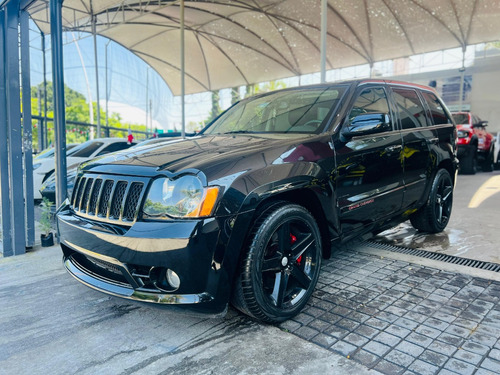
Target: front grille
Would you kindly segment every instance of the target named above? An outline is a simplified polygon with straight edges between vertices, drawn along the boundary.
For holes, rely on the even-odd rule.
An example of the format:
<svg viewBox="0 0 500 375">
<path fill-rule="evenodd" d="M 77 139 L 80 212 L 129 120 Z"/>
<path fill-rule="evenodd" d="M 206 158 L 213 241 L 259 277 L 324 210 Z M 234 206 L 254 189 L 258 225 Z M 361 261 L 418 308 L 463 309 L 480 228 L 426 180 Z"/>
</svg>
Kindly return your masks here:
<svg viewBox="0 0 500 375">
<path fill-rule="evenodd" d="M 140 210 L 140 205 L 147 186 L 148 178 L 142 178 L 117 176 L 95 175 L 86 175 L 78 178 L 76 182 L 71 201 L 72 207 L 76 214 L 99 221 L 114 223 L 130 224 L 136 220 Z"/>
</svg>

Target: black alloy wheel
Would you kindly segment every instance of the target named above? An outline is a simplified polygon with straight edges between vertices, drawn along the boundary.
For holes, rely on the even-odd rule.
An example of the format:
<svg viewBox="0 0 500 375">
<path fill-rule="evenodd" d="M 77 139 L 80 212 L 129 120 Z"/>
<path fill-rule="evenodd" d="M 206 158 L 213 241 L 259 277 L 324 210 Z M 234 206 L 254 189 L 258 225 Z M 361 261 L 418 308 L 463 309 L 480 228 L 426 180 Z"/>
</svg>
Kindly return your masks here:
<svg viewBox="0 0 500 375">
<path fill-rule="evenodd" d="M 443 231 L 447 225 L 451 215 L 453 200 L 453 183 L 450 174 L 445 169 L 441 169 L 437 172 L 433 181 L 430 193 L 427 201 L 425 205 L 410 217 L 410 220 L 413 227 L 421 231 L 432 233 L 437 233 Z"/>
<path fill-rule="evenodd" d="M 292 317 L 302 310 L 312 293 L 318 280 L 321 262 L 321 239 L 319 229 L 313 216 L 302 206 L 282 202 L 267 208 L 261 215 L 252 228 L 248 249 L 243 258 L 240 274 L 236 284 L 233 296 L 233 304 L 241 311 L 259 320 L 270 323 L 276 323 L 281 322 Z"/>
</svg>

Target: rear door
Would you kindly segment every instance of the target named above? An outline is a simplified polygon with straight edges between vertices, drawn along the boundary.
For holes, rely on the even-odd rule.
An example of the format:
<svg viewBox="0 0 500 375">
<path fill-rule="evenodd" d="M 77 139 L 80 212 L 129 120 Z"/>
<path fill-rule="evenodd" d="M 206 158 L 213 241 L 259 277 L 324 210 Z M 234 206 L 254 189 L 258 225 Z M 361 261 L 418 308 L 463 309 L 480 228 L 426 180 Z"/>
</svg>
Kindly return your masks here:
<svg viewBox="0 0 500 375">
<path fill-rule="evenodd" d="M 403 150 L 401 154 L 401 160 L 404 170 L 404 175 L 405 191 L 403 201 L 404 208 L 413 206 L 424 194 L 427 181 L 433 169 L 433 165 L 436 161 L 430 151 L 431 145 L 438 143 L 437 135 L 434 130 L 430 128 L 426 113 L 419 94 L 416 89 L 397 86 L 392 86 L 392 96 L 395 106 L 403 140 Z"/>
<path fill-rule="evenodd" d="M 390 122 L 390 130 L 380 133 L 363 136 L 356 136 L 340 144 L 336 150 L 336 186 L 342 231 L 345 236 L 350 232 L 372 224 L 391 215 L 401 208 L 403 193 L 403 169 L 399 154 L 402 150 L 402 142 L 400 132 L 396 129 L 385 85 L 378 84 L 373 86 L 364 85 L 359 87 L 348 110 L 348 117 L 343 125 L 348 127 L 356 116 L 371 113 L 380 113 L 387 114 Z"/>
</svg>

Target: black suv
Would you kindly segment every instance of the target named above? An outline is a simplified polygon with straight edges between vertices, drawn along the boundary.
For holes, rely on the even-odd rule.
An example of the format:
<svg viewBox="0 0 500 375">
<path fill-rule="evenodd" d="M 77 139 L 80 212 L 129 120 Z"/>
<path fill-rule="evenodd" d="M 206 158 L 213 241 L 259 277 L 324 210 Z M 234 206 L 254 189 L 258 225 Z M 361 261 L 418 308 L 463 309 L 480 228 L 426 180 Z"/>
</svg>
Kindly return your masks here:
<svg viewBox="0 0 500 375">
<path fill-rule="evenodd" d="M 136 148 L 98 158 L 81 166 L 72 196 L 58 211 L 58 226 L 65 267 L 76 279 L 93 288 L 112 295 L 162 306 L 177 306 L 214 315 L 224 314 L 229 302 L 245 313 L 265 322 L 280 322 L 295 315 L 305 306 L 317 283 L 322 257 L 329 257 L 333 243 L 381 231 L 409 219 L 418 230 L 429 232 L 441 232 L 449 222 L 457 166 L 455 126 L 448 111 L 432 88 L 377 79 L 285 89 L 243 100 L 228 109 L 198 135 L 189 139 Z"/>
</svg>

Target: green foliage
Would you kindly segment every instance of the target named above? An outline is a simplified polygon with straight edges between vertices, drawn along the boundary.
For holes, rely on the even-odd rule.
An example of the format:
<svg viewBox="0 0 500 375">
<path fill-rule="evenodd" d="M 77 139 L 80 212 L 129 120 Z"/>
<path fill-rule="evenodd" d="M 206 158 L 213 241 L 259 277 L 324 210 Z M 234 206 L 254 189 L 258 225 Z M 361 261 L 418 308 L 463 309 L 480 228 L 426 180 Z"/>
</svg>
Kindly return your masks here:
<svg viewBox="0 0 500 375">
<path fill-rule="evenodd" d="M 66 107 L 71 107 L 74 103 L 82 100 L 85 102 L 86 97 L 82 94 L 72 89 L 65 85 L 64 91 L 65 99 L 65 103 Z M 52 82 L 47 82 L 47 110 L 51 112 L 54 110 L 53 103 L 53 87 Z M 38 94 L 41 93 L 41 98 L 43 101 L 43 83 L 40 84 L 31 88 L 31 98 L 38 98 Z"/>
<path fill-rule="evenodd" d="M 65 87 L 66 121 L 73 121 L 77 122 L 90 123 L 89 105 L 84 95 L 66 86 Z M 114 137 L 127 138 L 129 126 L 133 133 L 136 131 L 146 131 L 145 125 L 134 124 L 123 121 L 119 114 L 115 113 L 111 113 L 108 117 L 108 122 L 110 127 L 120 128 L 124 130 L 110 130 L 110 136 Z M 66 123 L 66 143 L 80 143 L 84 142 L 90 138 L 90 128 L 86 126 L 75 125 Z M 32 96 L 31 100 L 32 114 L 40 116 L 43 115 L 43 84 L 32 87 L 31 92 Z M 53 95 L 52 82 L 47 82 L 47 118 L 53 118 Z M 32 135 L 34 148 L 37 148 L 38 142 L 38 134 L 39 120 L 32 120 L 33 130 Z M 47 137 L 49 145 L 54 143 L 54 127 L 53 123 L 50 119 L 47 124 Z M 105 116 L 105 110 L 100 107 L 100 114 L 102 133 L 100 136 L 95 133 L 95 138 L 104 136 Z M 93 123 L 97 122 L 97 103 L 93 101 L 94 116 Z M 40 104 L 38 99 L 39 87 L 40 89 L 42 102 Z M 136 140 L 142 136 L 134 134 Z"/>
<path fill-rule="evenodd" d="M 42 231 L 45 236 L 49 235 L 50 232 L 52 228 L 52 214 L 51 209 L 53 205 L 53 204 L 50 200 L 45 197 L 44 197 L 41 204 L 40 205 L 41 211 L 41 215 L 39 221 L 40 227 Z"/>
</svg>

